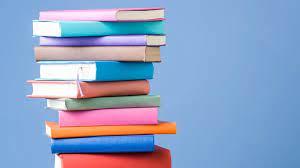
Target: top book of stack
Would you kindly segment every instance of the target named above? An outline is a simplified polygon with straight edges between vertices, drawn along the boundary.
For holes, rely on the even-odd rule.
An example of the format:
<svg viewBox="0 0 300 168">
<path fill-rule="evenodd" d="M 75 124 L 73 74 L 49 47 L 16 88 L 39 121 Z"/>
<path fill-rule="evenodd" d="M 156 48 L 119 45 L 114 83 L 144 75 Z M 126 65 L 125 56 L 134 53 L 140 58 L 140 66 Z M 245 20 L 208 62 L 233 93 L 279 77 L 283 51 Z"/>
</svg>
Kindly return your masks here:
<svg viewBox="0 0 300 168">
<path fill-rule="evenodd" d="M 121 8 L 117 9 L 105 9 L 83 10 L 73 10 L 51 11 L 44 11 L 40 12 L 40 15 L 39 20 L 54 21 L 108 21 L 112 22 L 121 21 L 153 21 L 164 20 L 164 8 Z"/>
</svg>

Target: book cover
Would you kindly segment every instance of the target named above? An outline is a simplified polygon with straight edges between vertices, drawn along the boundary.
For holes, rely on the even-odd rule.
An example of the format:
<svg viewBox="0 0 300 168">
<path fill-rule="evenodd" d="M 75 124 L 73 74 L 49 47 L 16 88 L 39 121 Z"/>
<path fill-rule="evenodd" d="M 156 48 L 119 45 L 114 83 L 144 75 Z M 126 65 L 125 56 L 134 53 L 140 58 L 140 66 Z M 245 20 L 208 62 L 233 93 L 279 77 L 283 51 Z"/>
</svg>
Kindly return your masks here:
<svg viewBox="0 0 300 168">
<path fill-rule="evenodd" d="M 175 134 L 176 132 L 176 123 L 172 122 L 159 122 L 159 124 L 155 125 L 132 125 L 110 126 L 102 126 L 70 127 L 59 127 L 58 123 L 52 122 L 46 122 L 46 134 L 51 138 L 65 138 L 86 137 L 100 136 L 119 135 L 131 135 L 152 134 Z"/>
<path fill-rule="evenodd" d="M 82 46 L 78 47 L 68 46 L 39 46 L 34 48 L 35 56 L 36 61 L 44 61 L 51 60 L 57 61 L 61 60 L 78 61 L 86 61 L 90 60 L 93 61 L 97 60 L 104 61 L 129 61 L 152 62 L 160 62 L 160 47 L 136 46 Z"/>
<path fill-rule="evenodd" d="M 107 61 L 41 61 L 37 63 L 41 64 L 40 65 L 40 78 L 37 80 L 69 80 L 92 81 L 114 81 L 135 80 L 139 80 L 152 79 L 153 77 L 154 68 L 152 63 L 125 62 Z"/>
<path fill-rule="evenodd" d="M 121 153 L 144 152 L 152 152 L 154 149 L 154 135 L 130 135 L 128 136 L 103 136 L 83 138 L 77 138 L 55 139 L 51 139 L 51 152 L 54 153 Z"/>
<path fill-rule="evenodd" d="M 158 95 L 140 95 L 138 96 L 128 96 L 106 97 L 90 98 L 86 99 L 70 99 L 66 98 L 58 99 L 47 99 L 47 107 L 51 109 L 60 110 L 91 110 L 98 109 L 119 108 L 125 108 L 146 107 L 159 107 L 160 105 L 160 96 Z"/>
<path fill-rule="evenodd" d="M 86 82 L 78 81 L 80 82 L 74 81 L 42 81 L 30 80 L 29 83 L 32 84 L 33 92 L 27 97 L 36 98 L 89 98 L 100 97 L 117 96 L 140 95 L 145 95 L 149 93 L 150 88 L 148 80 L 126 81 L 104 82 Z"/>
<path fill-rule="evenodd" d="M 123 35 L 119 36 L 115 35 L 116 36 L 111 36 L 89 37 L 40 37 L 39 40 L 39 45 L 42 46 L 161 46 L 166 45 L 166 37 L 161 35 Z"/>
<path fill-rule="evenodd" d="M 73 37 L 96 36 L 120 35 L 163 35 L 164 33 L 163 25 L 163 21 L 138 22 L 108 22 L 86 21 L 39 21 L 35 20 L 33 23 L 33 35 L 36 36 L 62 37 Z"/>
<path fill-rule="evenodd" d="M 109 109 L 105 109 L 74 111 L 59 111 L 59 127 L 82 126 L 89 126 L 112 125 L 139 125 L 158 124 L 158 108 L 151 107 L 153 108 L 129 108 Z"/>
<path fill-rule="evenodd" d="M 68 10 L 46 11 L 41 11 L 40 14 L 39 19 L 42 20 L 69 20 L 74 21 L 78 20 L 87 21 L 136 21 L 163 20 L 164 18 L 164 8 L 119 8 L 117 9 L 102 9 L 80 10 Z"/>
<path fill-rule="evenodd" d="M 130 153 L 108 154 L 62 154 L 56 155 L 55 160 L 55 168 L 171 168 L 171 155 L 168 149 L 156 146 L 154 152 L 146 153 Z"/>
</svg>

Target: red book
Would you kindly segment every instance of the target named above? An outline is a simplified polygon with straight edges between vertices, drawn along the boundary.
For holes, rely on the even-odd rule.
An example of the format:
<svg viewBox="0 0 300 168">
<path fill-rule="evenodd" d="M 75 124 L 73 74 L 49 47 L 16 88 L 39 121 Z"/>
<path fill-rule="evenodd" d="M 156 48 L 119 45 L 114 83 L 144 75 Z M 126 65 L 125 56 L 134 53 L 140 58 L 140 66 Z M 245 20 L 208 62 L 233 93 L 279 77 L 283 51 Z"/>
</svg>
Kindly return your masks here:
<svg viewBox="0 0 300 168">
<path fill-rule="evenodd" d="M 55 168 L 171 168 L 171 158 L 169 150 L 158 146 L 156 146 L 154 152 L 148 153 L 130 153 L 108 154 L 62 154 L 56 155 L 55 164 Z"/>
</svg>

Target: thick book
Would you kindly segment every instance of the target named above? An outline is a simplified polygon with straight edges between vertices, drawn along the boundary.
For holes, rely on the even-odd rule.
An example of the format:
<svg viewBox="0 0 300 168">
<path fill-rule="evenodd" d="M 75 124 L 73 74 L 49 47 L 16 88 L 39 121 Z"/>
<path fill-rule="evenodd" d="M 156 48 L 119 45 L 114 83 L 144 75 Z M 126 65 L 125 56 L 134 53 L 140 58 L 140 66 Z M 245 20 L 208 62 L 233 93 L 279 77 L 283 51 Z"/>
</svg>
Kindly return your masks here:
<svg viewBox="0 0 300 168">
<path fill-rule="evenodd" d="M 154 149 L 154 135 L 128 135 L 126 136 L 103 136 L 83 138 L 77 138 L 55 139 L 51 139 L 51 152 L 54 153 L 117 153 L 148 152 L 152 152 Z"/>
<path fill-rule="evenodd" d="M 58 110 L 73 110 L 71 111 L 78 110 L 89 110 L 98 109 L 119 108 L 125 108 L 146 107 L 159 107 L 160 105 L 160 96 L 158 95 L 139 95 L 137 96 L 129 96 L 107 97 L 90 98 L 86 99 L 70 99 L 66 98 L 58 99 L 47 99 L 47 108 Z"/>
<path fill-rule="evenodd" d="M 145 95 L 149 94 L 150 87 L 148 80 L 126 81 L 104 82 L 92 82 L 70 81 L 50 81 L 30 80 L 29 83 L 32 84 L 32 94 L 27 97 L 34 98 L 88 98 L 101 97 L 116 96 L 139 95 Z"/>
<path fill-rule="evenodd" d="M 123 35 L 121 36 L 112 36 L 90 37 L 40 37 L 39 40 L 39 45 L 42 46 L 161 46 L 166 45 L 166 36 L 162 35 Z"/>
<path fill-rule="evenodd" d="M 92 126 L 70 127 L 60 127 L 57 123 L 53 122 L 46 122 L 46 134 L 51 138 L 67 138 L 84 137 L 103 136 L 124 135 L 131 135 L 152 134 L 176 134 L 176 123 L 174 122 L 159 122 L 159 124 L 155 125 L 132 125 L 110 126 Z"/>
<path fill-rule="evenodd" d="M 108 154 L 63 154 L 55 155 L 55 168 L 171 168 L 171 155 L 169 150 L 158 146 L 155 146 L 154 152 L 146 153 L 130 153 Z"/>
<path fill-rule="evenodd" d="M 59 46 L 39 46 L 34 48 L 35 56 L 36 61 L 58 61 L 62 60 L 73 61 L 126 61 L 152 62 L 160 62 L 160 47 L 134 46 L 85 46 L 77 47 L 63 46 L 65 47 Z"/>
<path fill-rule="evenodd" d="M 151 108 L 130 108 L 108 109 L 87 110 L 77 111 L 59 111 L 59 127 L 82 126 L 89 126 L 112 125 L 141 125 L 154 124 L 158 124 L 158 108 L 153 107 Z"/>
<path fill-rule="evenodd" d="M 138 22 L 108 22 L 86 21 L 39 21 L 35 20 L 33 23 L 33 35 L 36 36 L 62 37 L 73 37 L 96 36 L 119 35 L 163 35 L 164 33 L 163 25 L 163 21 Z"/>
<path fill-rule="evenodd" d="M 117 21 L 140 21 L 159 20 L 163 20 L 164 18 L 164 8 L 119 8 L 117 9 L 102 9 L 80 10 L 68 10 L 46 11 L 41 11 L 40 14 L 39 19 L 42 20 L 50 20 L 81 21 L 112 21 L 110 22 Z"/>
<path fill-rule="evenodd" d="M 125 62 L 107 61 L 41 61 L 37 63 L 41 64 L 40 65 L 40 78 L 37 80 L 74 80 L 79 81 L 77 80 L 84 81 L 115 81 L 132 80 L 136 80 L 153 79 L 153 74 L 154 68 L 152 63 Z"/>
</svg>

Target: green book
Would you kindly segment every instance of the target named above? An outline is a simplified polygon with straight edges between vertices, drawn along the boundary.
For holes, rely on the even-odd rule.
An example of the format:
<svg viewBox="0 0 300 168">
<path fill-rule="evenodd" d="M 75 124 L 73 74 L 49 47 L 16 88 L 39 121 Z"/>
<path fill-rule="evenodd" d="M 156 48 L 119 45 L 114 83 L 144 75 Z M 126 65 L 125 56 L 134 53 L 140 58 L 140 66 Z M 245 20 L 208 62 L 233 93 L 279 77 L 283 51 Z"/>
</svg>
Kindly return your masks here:
<svg viewBox="0 0 300 168">
<path fill-rule="evenodd" d="M 159 35 L 164 34 L 163 25 L 163 21 L 159 21 L 137 22 L 107 22 L 85 21 L 33 21 L 33 35 L 36 36 L 64 37 L 72 37 L 95 36 L 119 35 Z"/>
<path fill-rule="evenodd" d="M 67 98 L 57 99 L 47 99 L 47 107 L 51 109 L 60 110 L 91 110 L 95 109 L 116 108 L 124 108 L 145 107 L 159 107 L 160 105 L 160 96 L 158 95 L 140 95 L 138 96 L 130 96 L 108 97 L 91 98 L 85 99 L 71 99 Z"/>
</svg>

